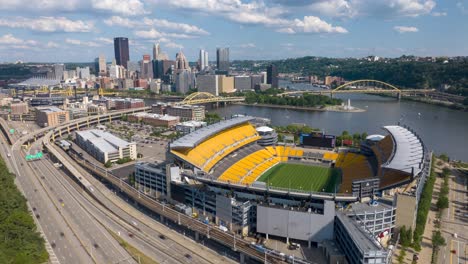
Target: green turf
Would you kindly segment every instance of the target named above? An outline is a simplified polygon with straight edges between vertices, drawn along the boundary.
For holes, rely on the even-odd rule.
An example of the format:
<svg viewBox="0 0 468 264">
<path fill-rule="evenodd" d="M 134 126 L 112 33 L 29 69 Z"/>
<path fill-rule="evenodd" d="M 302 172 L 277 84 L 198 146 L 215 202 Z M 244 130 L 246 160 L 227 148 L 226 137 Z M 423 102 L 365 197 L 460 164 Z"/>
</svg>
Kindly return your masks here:
<svg viewBox="0 0 468 264">
<path fill-rule="evenodd" d="M 338 169 L 317 166 L 296 164 L 281 163 L 271 168 L 260 177 L 257 181 L 265 182 L 271 186 L 292 189 L 321 192 L 325 189 L 325 192 L 335 192 L 335 187 L 339 181 L 340 173 Z"/>
</svg>

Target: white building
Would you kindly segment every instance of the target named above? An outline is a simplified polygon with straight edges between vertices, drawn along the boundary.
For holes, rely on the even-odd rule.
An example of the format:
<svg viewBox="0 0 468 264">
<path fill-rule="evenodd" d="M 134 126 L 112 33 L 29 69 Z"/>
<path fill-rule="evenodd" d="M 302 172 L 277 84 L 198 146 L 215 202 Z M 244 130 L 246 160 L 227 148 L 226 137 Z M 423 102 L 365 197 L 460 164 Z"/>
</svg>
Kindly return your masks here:
<svg viewBox="0 0 468 264">
<path fill-rule="evenodd" d="M 197 87 L 199 92 L 207 92 L 217 96 L 219 95 L 218 75 L 198 75 L 197 78 Z"/>
<path fill-rule="evenodd" d="M 124 140 L 117 137 L 110 133 L 96 129 L 91 129 L 93 130 L 79 131 L 76 132 L 76 142 L 78 146 L 79 146 L 100 162 L 105 163 L 108 161 L 115 162 L 120 159 L 129 158 L 135 160 L 137 157 L 136 142 L 128 142 Z"/>
<path fill-rule="evenodd" d="M 199 128 L 204 127 L 208 124 L 207 123 L 202 121 L 185 121 L 187 122 L 182 122 L 176 125 L 176 131 L 180 132 L 184 134 L 187 134 L 192 132 Z"/>
<path fill-rule="evenodd" d="M 205 70 L 208 66 L 208 52 L 202 49 L 201 48 L 199 56 L 200 68 L 201 71 Z"/>
</svg>

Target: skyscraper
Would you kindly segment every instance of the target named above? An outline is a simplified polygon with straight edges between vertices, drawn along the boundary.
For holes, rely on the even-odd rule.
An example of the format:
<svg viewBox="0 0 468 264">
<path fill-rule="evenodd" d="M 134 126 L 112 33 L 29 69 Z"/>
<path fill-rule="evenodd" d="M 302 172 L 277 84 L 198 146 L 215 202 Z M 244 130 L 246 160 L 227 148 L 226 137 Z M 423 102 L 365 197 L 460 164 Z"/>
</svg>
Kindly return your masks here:
<svg viewBox="0 0 468 264">
<path fill-rule="evenodd" d="M 150 55 L 143 55 L 143 59 L 141 62 L 140 68 L 141 70 L 141 78 L 145 79 L 152 78 L 153 78 L 153 66 L 151 62 L 151 58 Z"/>
<path fill-rule="evenodd" d="M 217 67 L 218 71 L 224 72 L 227 73 L 229 72 L 230 63 L 229 60 L 229 48 L 217 48 Z"/>
<path fill-rule="evenodd" d="M 177 71 L 182 70 L 190 69 L 189 64 L 185 56 L 181 50 L 176 56 L 176 69 Z"/>
<path fill-rule="evenodd" d="M 271 87 L 274 88 L 278 88 L 278 73 L 277 69 L 275 65 L 272 64 L 267 67 L 267 84 L 271 84 Z"/>
<path fill-rule="evenodd" d="M 98 69 L 96 69 L 96 74 L 99 75 L 106 75 L 107 71 L 106 66 L 106 60 L 104 55 L 102 53 L 98 58 Z"/>
<path fill-rule="evenodd" d="M 200 68 L 201 71 L 205 70 L 208 66 L 208 52 L 202 49 L 201 48 L 199 56 Z"/>
<path fill-rule="evenodd" d="M 155 45 L 154 43 L 153 50 L 153 60 L 157 60 L 160 58 L 158 58 L 161 53 L 160 46 L 159 42 L 158 44 L 157 42 Z"/>
<path fill-rule="evenodd" d="M 123 66 L 127 69 L 127 62 L 130 60 L 129 55 L 129 47 L 128 38 L 121 37 L 118 37 L 114 38 L 114 45 L 115 57 L 117 65 L 119 65 Z"/>
</svg>

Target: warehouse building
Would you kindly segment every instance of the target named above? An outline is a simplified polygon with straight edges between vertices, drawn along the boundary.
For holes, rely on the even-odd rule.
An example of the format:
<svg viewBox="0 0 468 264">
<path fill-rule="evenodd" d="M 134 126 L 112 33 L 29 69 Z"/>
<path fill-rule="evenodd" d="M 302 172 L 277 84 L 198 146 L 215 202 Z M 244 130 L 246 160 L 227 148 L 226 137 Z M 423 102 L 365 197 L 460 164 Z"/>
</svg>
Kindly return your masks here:
<svg viewBox="0 0 468 264">
<path fill-rule="evenodd" d="M 110 133 L 96 129 L 91 129 L 93 130 L 79 131 L 76 132 L 76 142 L 78 146 L 79 146 L 100 162 L 105 163 L 109 161 L 114 162 L 118 161 L 120 159 L 129 158 L 135 160 L 137 157 L 136 142 L 128 142 L 117 137 Z"/>
</svg>

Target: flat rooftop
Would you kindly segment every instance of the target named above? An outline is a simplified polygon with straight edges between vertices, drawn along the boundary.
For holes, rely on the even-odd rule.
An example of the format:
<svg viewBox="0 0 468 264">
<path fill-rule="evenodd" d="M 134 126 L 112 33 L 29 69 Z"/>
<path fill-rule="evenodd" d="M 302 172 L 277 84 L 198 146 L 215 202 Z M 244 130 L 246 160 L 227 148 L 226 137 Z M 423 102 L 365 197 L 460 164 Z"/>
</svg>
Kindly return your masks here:
<svg viewBox="0 0 468 264">
<path fill-rule="evenodd" d="M 92 144 L 97 148 L 103 152 L 116 152 L 120 146 L 120 148 L 124 148 L 131 144 L 131 143 L 119 138 L 108 132 L 96 129 L 80 131 L 75 132 L 84 139 L 88 141 Z"/>
<path fill-rule="evenodd" d="M 359 248 L 361 252 L 366 253 L 370 251 L 385 251 L 378 243 L 375 239 L 373 239 L 371 234 L 364 231 L 360 225 L 352 219 L 347 216 L 341 212 L 336 212 L 336 216 L 339 220 L 342 223 L 353 240 L 355 245 Z"/>
</svg>

